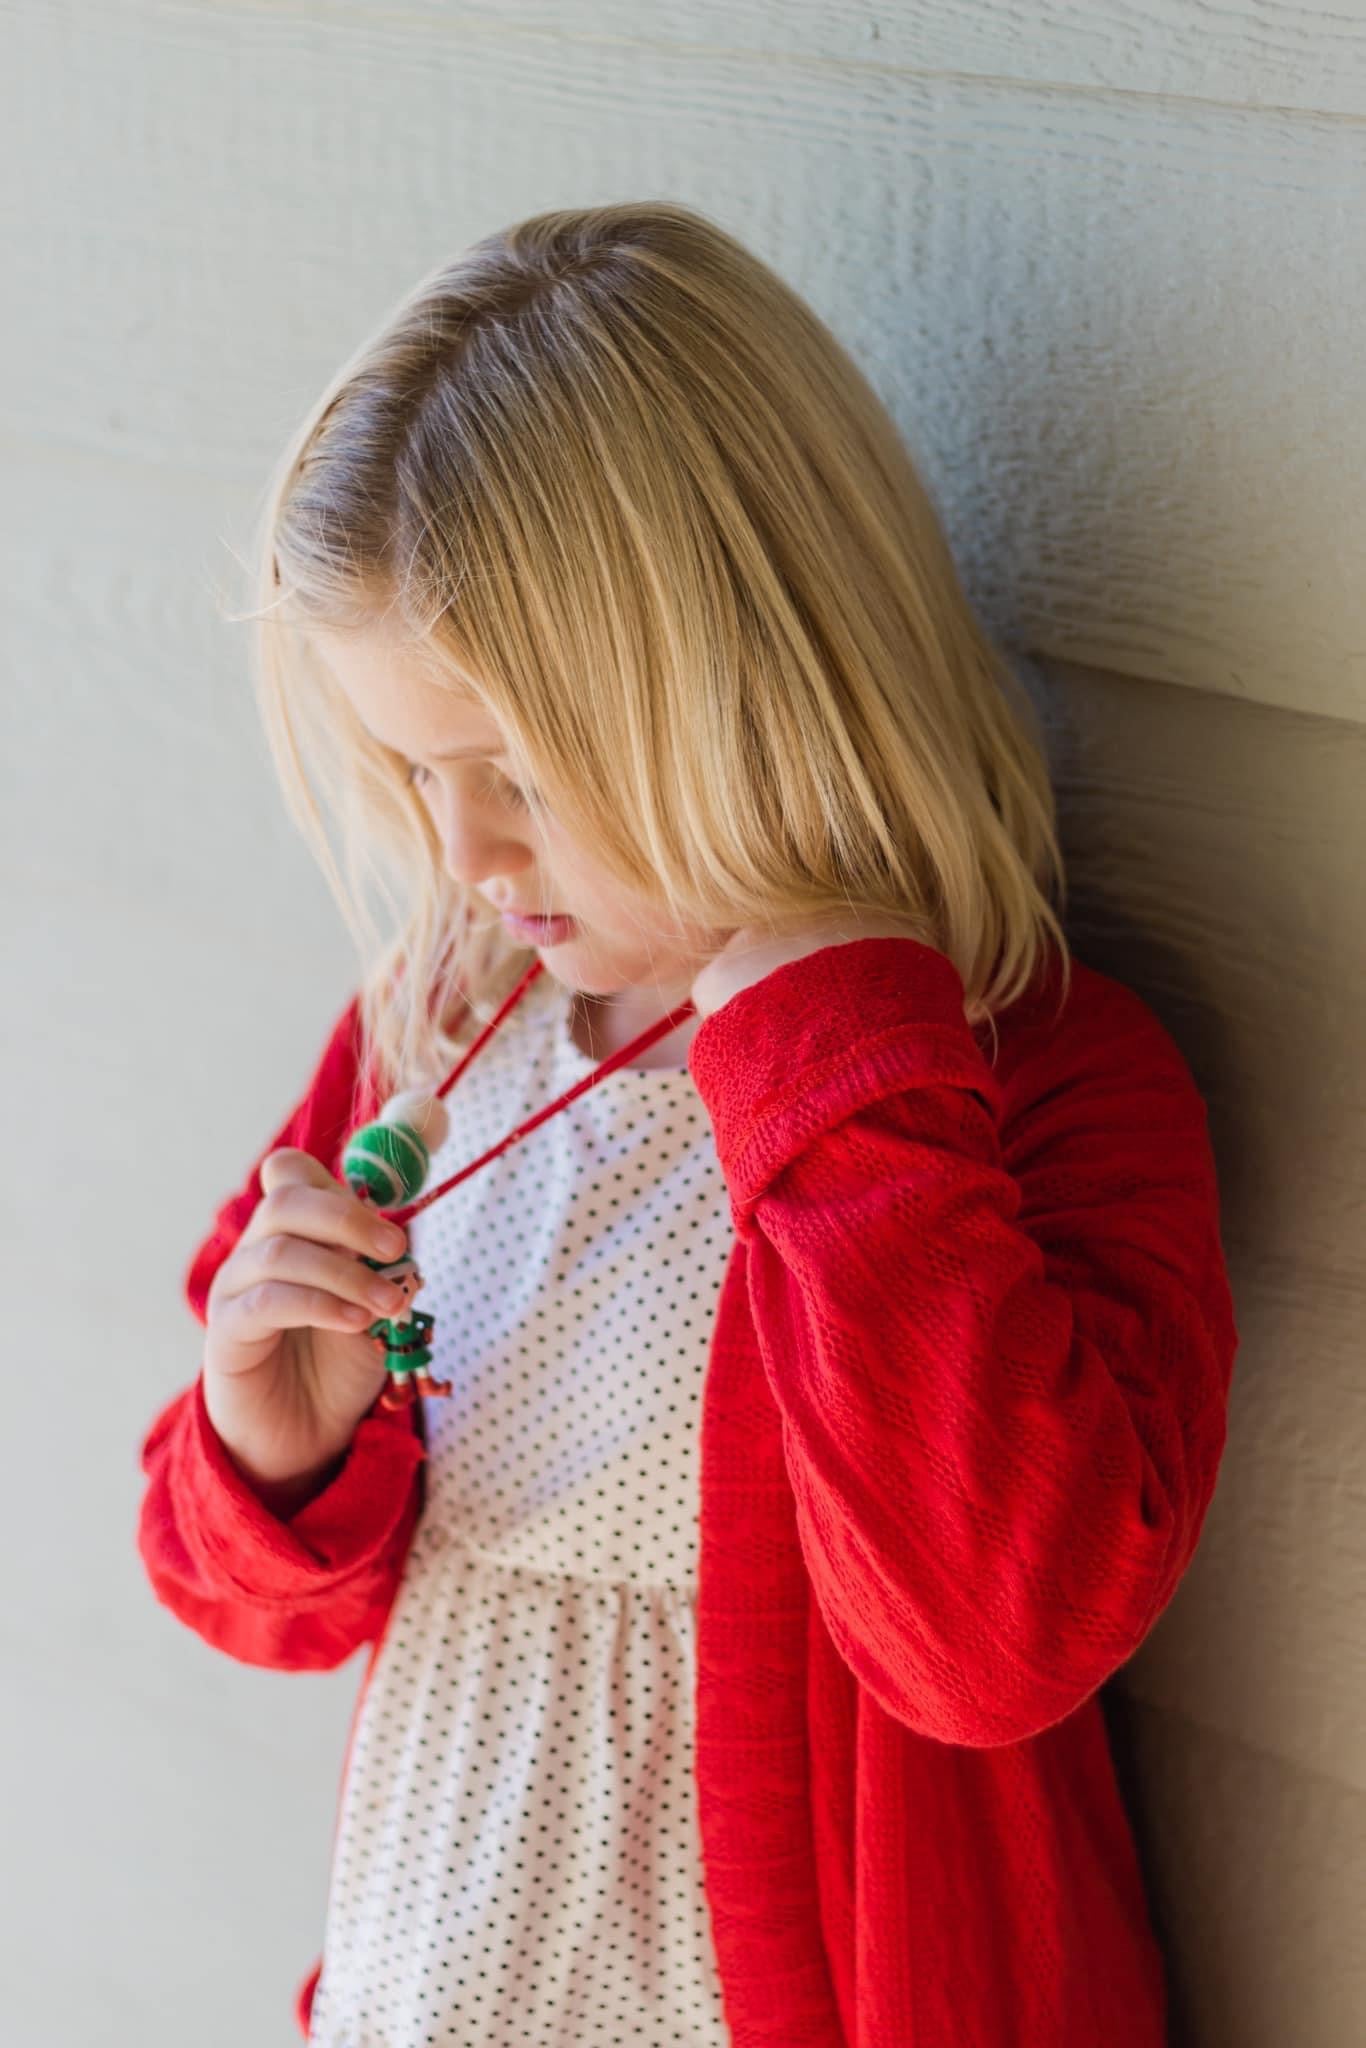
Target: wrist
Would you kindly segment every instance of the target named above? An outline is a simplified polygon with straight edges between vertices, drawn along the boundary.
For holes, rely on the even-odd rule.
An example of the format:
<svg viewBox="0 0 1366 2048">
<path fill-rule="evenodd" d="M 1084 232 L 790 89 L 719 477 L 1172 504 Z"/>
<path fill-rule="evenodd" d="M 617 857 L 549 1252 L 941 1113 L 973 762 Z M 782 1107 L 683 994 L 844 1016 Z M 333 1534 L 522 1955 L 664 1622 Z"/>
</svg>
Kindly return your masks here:
<svg viewBox="0 0 1366 2048">
<path fill-rule="evenodd" d="M 216 1389 L 209 1374 L 202 1375 L 203 1406 L 207 1424 L 224 1459 L 240 1480 L 269 1512 L 284 1520 L 322 1492 L 340 1472 L 349 1453 L 349 1444 L 306 1466 L 284 1471 L 256 1458 L 243 1442 L 239 1442 L 228 1420 L 216 1411 Z"/>
<path fill-rule="evenodd" d="M 249 1463 L 225 1446 L 225 1453 L 236 1471 L 263 1507 L 278 1519 L 288 1519 L 321 1494 L 337 1477 L 346 1461 L 347 1451 L 340 1452 L 316 1467 L 282 1478 L 270 1478 L 258 1475 Z"/>
</svg>

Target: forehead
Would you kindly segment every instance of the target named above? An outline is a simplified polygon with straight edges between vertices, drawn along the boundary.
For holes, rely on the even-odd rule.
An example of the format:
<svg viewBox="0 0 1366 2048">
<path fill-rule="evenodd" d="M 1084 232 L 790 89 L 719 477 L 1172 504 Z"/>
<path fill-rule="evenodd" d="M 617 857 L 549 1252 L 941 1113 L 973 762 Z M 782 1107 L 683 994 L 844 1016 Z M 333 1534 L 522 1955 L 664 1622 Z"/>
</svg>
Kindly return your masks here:
<svg viewBox="0 0 1366 2048">
<path fill-rule="evenodd" d="M 354 711 L 376 740 L 402 754 L 429 756 L 465 750 L 492 755 L 506 750 L 506 736 L 495 717 L 474 693 L 471 682 L 431 650 L 382 625 L 358 631 L 341 632 L 314 627 L 306 635 L 311 646 L 352 705 Z"/>
</svg>

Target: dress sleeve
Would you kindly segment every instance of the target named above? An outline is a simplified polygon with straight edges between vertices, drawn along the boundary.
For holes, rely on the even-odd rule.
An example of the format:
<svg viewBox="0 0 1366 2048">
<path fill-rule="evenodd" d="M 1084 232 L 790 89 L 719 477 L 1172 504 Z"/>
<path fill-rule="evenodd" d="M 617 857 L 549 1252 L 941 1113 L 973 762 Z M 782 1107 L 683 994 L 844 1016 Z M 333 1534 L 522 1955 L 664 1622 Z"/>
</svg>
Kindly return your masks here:
<svg viewBox="0 0 1366 2048">
<path fill-rule="evenodd" d="M 1068 1716 L 1137 1649 L 1169 1600 L 1195 1549 L 1222 1457 L 1236 1331 L 1220 1236 L 1218 1195 L 1204 1103 L 1177 1046 L 1136 995 L 1104 976 L 1089 975 L 1084 1021 L 1033 1024 L 1009 1082 L 999 1079 L 963 1015 L 963 983 L 947 956 L 913 938 L 875 938 L 820 949 L 730 997 L 695 1033 L 688 1064 L 710 1113 L 746 1263 L 748 1292 L 767 1381 L 778 1409 L 802 1552 L 825 1625 L 840 1655 L 887 1712 L 921 1734 L 959 1745 L 1012 1744 Z"/>
<path fill-rule="evenodd" d="M 206 1412 L 201 1374 L 161 1409 L 142 1442 L 139 1461 L 146 1479 L 137 1532 L 138 1549 L 157 1600 L 213 1646 L 246 1663 L 281 1669 L 333 1669 L 380 1631 L 421 1509 L 421 1464 L 426 1456 L 419 1403 L 398 1412 L 374 1406 L 362 1419 L 341 1467 L 327 1485 L 286 1517 L 269 1510 L 232 1463 Z M 258 1171 L 267 1153 L 286 1145 L 308 1150 L 336 1172 L 345 1136 L 366 1111 L 359 1065 L 359 1000 L 353 997 L 336 1022 L 306 1090 L 277 1133 L 261 1148 L 241 1189 L 224 1202 L 185 1270 L 184 1297 L 202 1325 L 212 1279 L 240 1237 L 262 1193 Z"/>
</svg>

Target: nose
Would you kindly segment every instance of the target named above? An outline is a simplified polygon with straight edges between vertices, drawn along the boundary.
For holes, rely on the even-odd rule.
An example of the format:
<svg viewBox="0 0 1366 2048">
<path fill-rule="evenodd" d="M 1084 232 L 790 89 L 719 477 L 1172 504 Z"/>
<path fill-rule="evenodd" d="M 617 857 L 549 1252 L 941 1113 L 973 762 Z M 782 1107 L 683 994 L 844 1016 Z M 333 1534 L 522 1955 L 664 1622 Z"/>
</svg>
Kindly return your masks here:
<svg viewBox="0 0 1366 2048">
<path fill-rule="evenodd" d="M 535 858 L 530 844 L 508 829 L 506 814 L 499 806 L 464 797 L 448 788 L 437 800 L 437 828 L 442 845 L 444 866 L 453 880 L 467 887 L 478 887 L 492 877 L 519 875 Z"/>
</svg>

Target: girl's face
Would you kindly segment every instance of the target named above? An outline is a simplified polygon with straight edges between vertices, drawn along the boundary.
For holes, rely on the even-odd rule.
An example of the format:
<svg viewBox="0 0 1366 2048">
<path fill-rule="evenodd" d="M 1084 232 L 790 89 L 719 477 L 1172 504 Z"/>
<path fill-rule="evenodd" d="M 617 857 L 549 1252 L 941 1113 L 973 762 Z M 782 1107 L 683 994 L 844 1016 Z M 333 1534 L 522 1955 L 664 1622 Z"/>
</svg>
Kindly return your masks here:
<svg viewBox="0 0 1366 2048">
<path fill-rule="evenodd" d="M 661 923 L 665 913 L 633 896 L 595 864 L 585 848 L 572 844 L 549 813 L 528 809 L 526 777 L 492 714 L 474 700 L 433 682 L 415 663 L 410 646 L 381 625 L 360 635 L 312 631 L 312 642 L 372 737 L 404 757 L 442 845 L 446 870 L 499 914 L 507 910 L 573 920 L 564 934 L 550 932 L 536 946 L 547 969 L 566 985 L 595 995 L 639 991 L 645 1003 L 669 1009 L 687 997 L 693 978 L 724 944 L 730 933 Z"/>
</svg>

